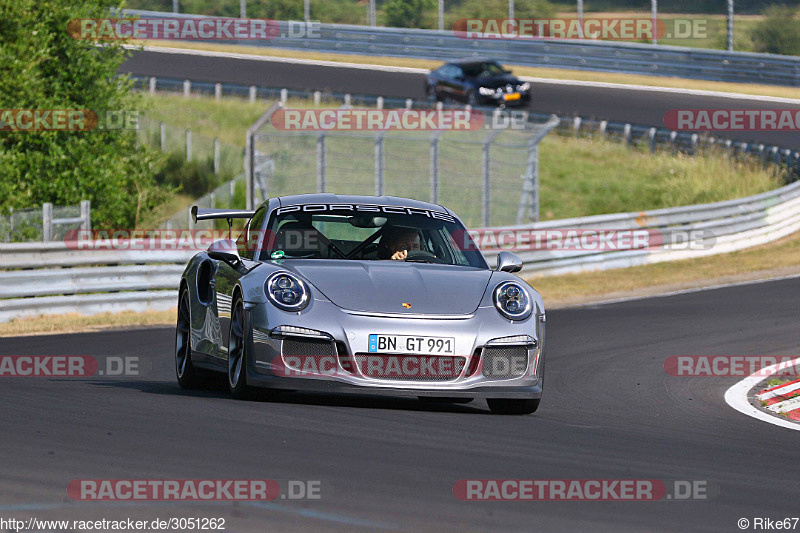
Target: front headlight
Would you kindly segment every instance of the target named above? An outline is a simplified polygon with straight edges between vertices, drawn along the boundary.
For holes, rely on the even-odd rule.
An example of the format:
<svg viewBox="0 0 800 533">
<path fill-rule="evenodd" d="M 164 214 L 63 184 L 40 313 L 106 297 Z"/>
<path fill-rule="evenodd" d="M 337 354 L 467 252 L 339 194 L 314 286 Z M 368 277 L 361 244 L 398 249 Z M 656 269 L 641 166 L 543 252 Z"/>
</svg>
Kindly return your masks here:
<svg viewBox="0 0 800 533">
<path fill-rule="evenodd" d="M 277 307 L 286 311 L 295 312 L 300 311 L 306 307 L 310 300 L 310 292 L 306 283 L 294 275 L 287 272 L 277 272 L 268 277 L 264 287 L 265 293 L 269 300 Z"/>
<path fill-rule="evenodd" d="M 486 96 L 490 96 L 495 94 L 495 89 L 483 87 L 479 87 L 479 93 L 482 95 Z"/>
<path fill-rule="evenodd" d="M 525 82 L 517 87 L 519 91 L 520 91 L 524 92 L 529 90 L 530 88 L 530 84 L 529 82 Z"/>
<path fill-rule="evenodd" d="M 523 320 L 529 317 L 532 311 L 532 307 L 530 299 L 527 293 L 521 285 L 512 281 L 508 281 L 500 284 L 494 289 L 494 302 L 497 309 L 501 315 L 512 320 Z"/>
</svg>

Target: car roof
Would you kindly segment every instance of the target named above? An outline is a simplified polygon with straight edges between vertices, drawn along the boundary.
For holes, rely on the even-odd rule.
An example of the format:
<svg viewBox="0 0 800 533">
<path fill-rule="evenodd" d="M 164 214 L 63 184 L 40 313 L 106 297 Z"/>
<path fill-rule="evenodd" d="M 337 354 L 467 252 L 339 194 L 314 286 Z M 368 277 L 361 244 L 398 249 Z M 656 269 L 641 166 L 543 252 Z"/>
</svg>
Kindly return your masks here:
<svg viewBox="0 0 800 533">
<path fill-rule="evenodd" d="M 392 196 L 340 195 L 329 193 L 312 193 L 307 194 L 284 196 L 278 198 L 281 206 L 301 205 L 310 204 L 365 204 L 406 207 L 446 212 L 451 213 L 448 209 L 440 205 L 422 201 L 399 197 Z"/>
</svg>

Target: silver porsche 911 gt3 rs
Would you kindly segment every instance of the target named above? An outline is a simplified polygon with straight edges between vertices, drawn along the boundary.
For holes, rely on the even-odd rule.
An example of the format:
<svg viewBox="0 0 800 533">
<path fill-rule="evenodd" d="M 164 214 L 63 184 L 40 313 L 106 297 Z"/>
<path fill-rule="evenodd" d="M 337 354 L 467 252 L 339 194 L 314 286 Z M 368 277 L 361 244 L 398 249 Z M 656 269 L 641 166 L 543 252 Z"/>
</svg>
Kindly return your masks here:
<svg viewBox="0 0 800 533">
<path fill-rule="evenodd" d="M 246 397 L 253 387 L 299 390 L 368 392 L 462 401 L 485 397 L 492 412 L 522 414 L 535 412 L 541 399 L 544 369 L 545 312 L 541 295 L 515 275 L 523 263 L 513 254 L 501 252 L 496 271 L 490 268 L 456 214 L 441 206 L 403 198 L 310 194 L 269 199 L 254 211 L 192 209 L 195 220 L 249 218 L 237 240 L 219 240 L 190 260 L 180 282 L 175 354 L 177 378 L 181 388 L 197 387 L 200 373 L 210 370 L 225 373 L 233 397 Z"/>
</svg>

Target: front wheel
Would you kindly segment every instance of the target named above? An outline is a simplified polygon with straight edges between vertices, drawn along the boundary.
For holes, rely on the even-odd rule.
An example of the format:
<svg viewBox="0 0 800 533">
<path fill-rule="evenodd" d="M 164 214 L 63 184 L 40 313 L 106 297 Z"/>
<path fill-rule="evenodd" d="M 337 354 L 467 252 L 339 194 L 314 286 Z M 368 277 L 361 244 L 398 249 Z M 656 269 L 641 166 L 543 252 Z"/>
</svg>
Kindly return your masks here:
<svg viewBox="0 0 800 533">
<path fill-rule="evenodd" d="M 183 389 L 194 389 L 199 387 L 199 380 L 198 373 L 192 363 L 191 354 L 191 335 L 190 302 L 189 291 L 185 287 L 181 292 L 179 300 L 176 330 L 175 355 L 176 371 L 176 375 L 179 386 Z"/>
<path fill-rule="evenodd" d="M 241 299 L 237 299 L 232 308 L 228 349 L 228 384 L 231 395 L 237 399 L 246 399 L 250 397 L 252 390 L 247 384 L 247 338 L 243 303 Z"/>
<path fill-rule="evenodd" d="M 529 399 L 525 400 L 515 399 L 488 399 L 487 402 L 492 413 L 497 414 L 519 415 L 530 414 L 534 413 L 537 410 L 540 403 L 540 399 Z"/>
</svg>

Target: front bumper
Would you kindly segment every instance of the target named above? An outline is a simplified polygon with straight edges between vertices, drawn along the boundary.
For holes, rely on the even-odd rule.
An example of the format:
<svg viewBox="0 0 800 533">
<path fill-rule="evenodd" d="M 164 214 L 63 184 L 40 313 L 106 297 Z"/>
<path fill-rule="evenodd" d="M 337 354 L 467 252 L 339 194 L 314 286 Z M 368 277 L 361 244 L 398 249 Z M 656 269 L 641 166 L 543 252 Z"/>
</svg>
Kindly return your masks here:
<svg viewBox="0 0 800 533">
<path fill-rule="evenodd" d="M 461 398 L 500 398 L 541 399 L 544 368 L 544 324 L 535 313 L 526 321 L 513 322 L 500 316 L 493 307 L 479 308 L 473 315 L 447 318 L 393 315 L 389 316 L 348 312 L 324 300 L 314 300 L 311 311 L 302 314 L 282 312 L 267 304 L 255 304 L 248 312 L 252 332 L 248 365 L 248 383 L 255 386 L 289 390 L 368 393 L 404 396 L 443 396 Z M 369 334 L 451 337 L 455 339 L 455 353 L 451 358 L 464 357 L 463 365 L 453 365 L 456 371 L 444 378 L 421 379 L 419 375 L 372 377 L 363 363 L 358 363 L 355 356 L 373 356 L 368 347 Z M 524 353 L 524 362 L 517 366 L 518 372 L 508 372 L 512 377 L 492 377 L 497 374 L 489 368 L 488 349 L 500 349 L 490 341 L 514 336 L 527 336 L 530 341 L 500 345 L 512 349 L 519 359 Z M 301 343 L 308 336 L 274 333 L 277 326 L 304 328 L 324 333 L 310 344 Z M 326 364 L 310 369 L 298 362 L 297 355 L 326 359 Z M 314 354 L 293 353 L 297 346 L 310 347 Z M 326 337 L 332 348 L 326 355 L 315 348 L 325 345 Z M 386 354 L 388 358 L 408 356 Z M 490 353 L 497 358 L 498 351 Z"/>
</svg>

